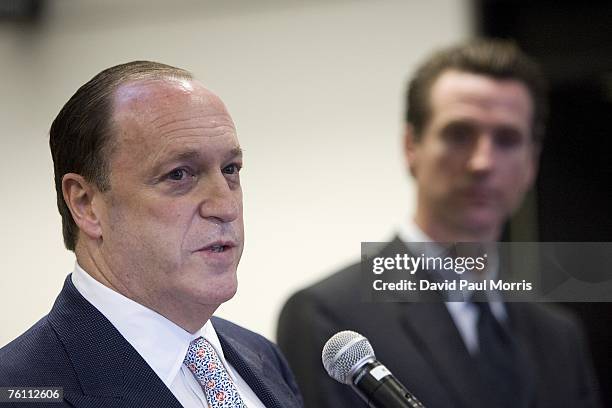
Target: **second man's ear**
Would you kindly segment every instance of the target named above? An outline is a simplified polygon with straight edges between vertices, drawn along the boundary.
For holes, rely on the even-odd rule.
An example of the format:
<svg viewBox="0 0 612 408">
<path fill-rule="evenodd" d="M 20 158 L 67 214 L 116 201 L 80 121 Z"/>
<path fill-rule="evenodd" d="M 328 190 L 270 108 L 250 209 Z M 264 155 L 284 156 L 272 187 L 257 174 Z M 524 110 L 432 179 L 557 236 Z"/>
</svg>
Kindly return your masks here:
<svg viewBox="0 0 612 408">
<path fill-rule="evenodd" d="M 406 165 L 410 172 L 413 177 L 416 176 L 417 161 L 417 151 L 418 143 L 415 137 L 414 129 L 412 125 L 407 123 L 404 128 L 403 143 L 403 147 L 404 157 Z"/>
</svg>

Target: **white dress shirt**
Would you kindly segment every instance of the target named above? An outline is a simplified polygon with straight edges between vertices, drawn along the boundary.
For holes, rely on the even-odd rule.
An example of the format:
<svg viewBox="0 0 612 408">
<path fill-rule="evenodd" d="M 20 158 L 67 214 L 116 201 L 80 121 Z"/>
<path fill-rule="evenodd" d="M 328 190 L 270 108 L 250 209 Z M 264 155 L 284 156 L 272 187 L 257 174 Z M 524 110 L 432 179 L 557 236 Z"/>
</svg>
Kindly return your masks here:
<svg viewBox="0 0 612 408">
<path fill-rule="evenodd" d="M 473 355 L 477 353 L 479 348 L 477 325 L 479 313 L 477 306 L 470 302 L 462 301 L 450 301 L 445 304 L 469 352 Z M 398 230 L 398 236 L 404 243 L 417 242 L 434 242 L 416 224 L 411 217 L 405 222 L 400 223 Z M 491 291 L 486 291 L 489 298 L 489 303 L 492 313 L 498 321 L 503 321 L 507 319 L 505 307 L 498 293 Z M 492 262 L 496 262 L 497 257 L 489 257 L 489 266 L 487 270 L 487 279 L 494 279 L 497 274 L 497 266 Z M 465 275 L 465 278 L 469 279 L 469 275 Z"/>
<path fill-rule="evenodd" d="M 210 320 L 196 333 L 190 333 L 159 314 L 107 287 L 95 280 L 76 263 L 72 278 L 72 282 L 84 298 L 103 314 L 143 358 L 184 407 L 189 408 L 196 408 L 208 407 L 204 392 L 192 373 L 183 363 L 190 342 L 201 336 L 209 342 L 215 350 L 237 388 L 242 399 L 249 408 L 266 408 L 249 386 L 226 360 L 216 332 Z"/>
</svg>

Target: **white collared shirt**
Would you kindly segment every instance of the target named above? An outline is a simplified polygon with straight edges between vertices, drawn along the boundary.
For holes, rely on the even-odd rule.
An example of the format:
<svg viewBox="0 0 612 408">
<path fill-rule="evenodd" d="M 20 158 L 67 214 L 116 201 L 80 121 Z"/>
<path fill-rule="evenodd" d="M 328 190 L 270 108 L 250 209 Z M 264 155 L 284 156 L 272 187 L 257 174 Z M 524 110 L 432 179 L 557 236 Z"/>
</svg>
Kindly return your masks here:
<svg viewBox="0 0 612 408">
<path fill-rule="evenodd" d="M 75 262 L 75 267 L 72 277 L 72 282 L 81 295 L 105 316 L 121 334 L 137 351 L 183 406 L 187 408 L 196 408 L 208 407 L 204 392 L 192 373 L 183 363 L 190 343 L 201 335 L 212 345 L 229 374 L 247 407 L 256 408 L 266 408 L 249 386 L 226 360 L 217 334 L 210 320 L 199 330 L 193 334 L 188 332 L 163 316 L 109 288 L 94 279 Z"/>
<path fill-rule="evenodd" d="M 473 355 L 477 353 L 479 348 L 477 325 L 479 313 L 477 306 L 470 302 L 462 301 L 452 301 L 445 304 L 460 334 L 468 351 Z M 434 242 L 419 227 L 411 217 L 405 222 L 400 223 L 398 229 L 398 235 L 401 241 L 405 243 L 416 242 Z M 505 321 L 507 318 L 505 307 L 499 296 L 497 299 L 489 299 L 489 303 L 492 313 L 498 321 Z M 489 267 L 490 279 L 497 275 L 497 266 Z M 496 292 L 487 291 L 487 296 L 498 296 Z"/>
</svg>

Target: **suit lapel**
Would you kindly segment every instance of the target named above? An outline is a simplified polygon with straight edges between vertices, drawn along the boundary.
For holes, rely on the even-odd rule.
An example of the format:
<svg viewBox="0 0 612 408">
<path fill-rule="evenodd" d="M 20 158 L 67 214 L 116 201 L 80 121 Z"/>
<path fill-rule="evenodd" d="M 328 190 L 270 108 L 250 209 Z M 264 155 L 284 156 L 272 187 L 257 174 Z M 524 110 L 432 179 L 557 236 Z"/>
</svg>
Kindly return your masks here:
<svg viewBox="0 0 612 408">
<path fill-rule="evenodd" d="M 236 339 L 216 330 L 225 356 L 228 361 L 238 372 L 242 378 L 246 381 L 253 391 L 266 407 L 270 408 L 275 407 L 282 408 L 282 406 L 272 391 L 274 385 L 269 382 L 264 372 L 262 357 Z"/>
<path fill-rule="evenodd" d="M 49 315 L 49 319 L 73 365 L 80 392 L 65 390 L 64 398 L 77 407 L 128 407 L 147 406 L 182 407 L 176 398 L 137 352 L 99 311 L 83 298 L 73 285 L 70 274 Z"/>
<path fill-rule="evenodd" d="M 453 395 L 453 400 L 457 402 L 457 406 L 471 407 L 476 406 L 484 406 L 484 402 L 477 400 L 478 393 L 478 380 L 475 374 L 472 358 L 466 348 L 445 305 L 441 303 L 410 303 L 398 304 L 401 322 L 407 333 L 424 358 L 428 361 L 431 368 L 449 393 Z"/>
<path fill-rule="evenodd" d="M 406 332 L 434 372 L 459 407 L 487 407 L 487 402 L 482 399 L 479 381 L 473 360 L 445 305 L 436 293 L 432 292 L 425 296 L 419 295 L 416 302 L 397 303 L 398 318 Z M 536 366 L 537 352 L 533 349 L 532 332 L 524 313 L 524 304 L 506 303 L 513 336 L 518 350 L 517 363 L 519 368 L 522 390 L 526 391 L 523 395 L 533 400 L 537 386 Z M 379 252 L 384 256 L 394 255 L 395 253 L 410 252 L 400 238 L 397 237 Z M 519 404 L 516 406 L 528 406 Z"/>
<path fill-rule="evenodd" d="M 472 359 L 446 307 L 438 292 L 415 292 L 412 302 L 396 302 L 398 318 L 407 335 L 426 361 L 433 372 L 459 406 L 478 406 L 474 401 L 475 390 L 478 384 L 474 372 Z M 381 252 L 382 256 L 393 256 L 397 253 L 413 254 L 399 238 L 395 237 Z M 422 277 L 422 270 L 407 278 L 417 280 Z"/>
<path fill-rule="evenodd" d="M 478 380 L 474 368 L 473 361 L 455 324 L 440 296 L 437 292 L 416 292 L 411 302 L 396 302 L 398 318 L 404 330 L 440 382 L 451 395 L 457 406 L 467 407 L 486 406 L 483 401 L 478 400 Z M 395 237 L 380 253 L 383 256 L 393 256 L 397 253 L 412 253 L 399 238 Z M 422 276 L 418 271 L 408 279 L 416 279 Z"/>
<path fill-rule="evenodd" d="M 434 372 L 459 406 L 471 407 L 486 406 L 486 401 L 480 399 L 481 392 L 479 382 L 472 359 L 463 342 L 446 307 L 443 303 L 406 303 L 398 305 L 399 318 L 408 335 L 427 361 Z M 517 406 L 529 406 L 529 401 L 533 401 L 537 387 L 536 367 L 534 362 L 537 357 L 532 349 L 529 338 L 531 330 L 526 323 L 522 313 L 521 304 L 507 303 L 506 305 L 510 321 L 513 338 L 517 347 L 517 364 L 519 368 L 521 385 L 521 394 L 528 401 L 517 403 Z"/>
<path fill-rule="evenodd" d="M 535 399 L 538 386 L 539 375 L 537 375 L 537 367 L 535 363 L 537 360 L 537 351 L 533 350 L 533 337 L 538 328 L 530 328 L 527 321 L 523 313 L 525 305 L 520 303 L 506 303 L 506 307 L 513 336 L 517 350 L 517 363 L 519 367 L 522 394 L 531 402 Z M 526 406 L 532 404 L 523 404 Z"/>
</svg>

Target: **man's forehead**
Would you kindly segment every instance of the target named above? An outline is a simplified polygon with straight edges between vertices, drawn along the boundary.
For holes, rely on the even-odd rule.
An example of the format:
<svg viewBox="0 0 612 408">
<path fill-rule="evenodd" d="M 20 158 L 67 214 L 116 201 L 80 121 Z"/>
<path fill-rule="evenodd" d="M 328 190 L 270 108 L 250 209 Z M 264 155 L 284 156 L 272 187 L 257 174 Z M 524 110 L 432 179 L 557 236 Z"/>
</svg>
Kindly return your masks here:
<svg viewBox="0 0 612 408">
<path fill-rule="evenodd" d="M 121 85 L 115 92 L 112 117 L 116 130 L 123 134 L 128 133 L 134 136 L 144 137 L 153 133 L 164 134 L 182 127 L 189 127 L 191 122 L 197 121 L 197 126 L 202 127 L 203 123 L 211 127 L 220 127 L 225 126 L 233 128 L 234 124 L 221 99 L 212 92 L 204 87 L 199 81 L 169 78 L 135 81 Z"/>
<path fill-rule="evenodd" d="M 171 107 L 181 103 L 187 103 L 195 101 L 200 103 L 204 106 L 209 105 L 218 106 L 222 104 L 219 98 L 198 81 L 181 78 L 166 77 L 162 78 L 135 80 L 121 85 L 116 89 L 113 98 L 114 110 L 116 114 L 120 114 L 126 111 L 142 110 L 149 111 L 155 108 Z"/>
<path fill-rule="evenodd" d="M 197 81 L 170 80 L 141 81 L 121 86 L 116 92 L 113 116 L 113 125 L 118 147 L 115 159 L 115 166 L 131 167 L 137 161 L 141 170 L 151 173 L 158 172 L 160 166 L 173 160 L 186 159 L 194 160 L 229 159 L 239 154 L 239 146 L 233 122 L 221 100 Z"/>
<path fill-rule="evenodd" d="M 481 74 L 453 70 L 449 70 L 442 73 L 434 83 L 430 95 L 430 102 L 433 109 L 465 103 L 476 104 L 486 108 L 499 108 L 530 117 L 533 109 L 533 102 L 527 86 L 519 80 L 513 79 L 500 79 Z"/>
</svg>

